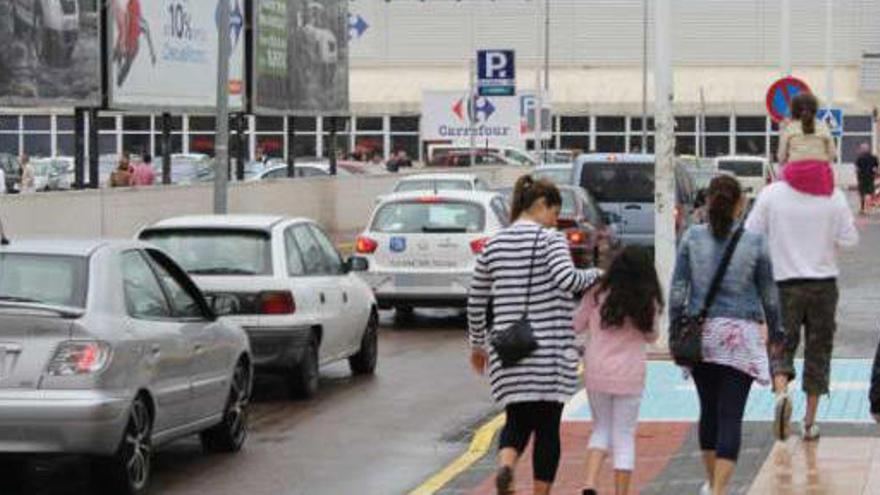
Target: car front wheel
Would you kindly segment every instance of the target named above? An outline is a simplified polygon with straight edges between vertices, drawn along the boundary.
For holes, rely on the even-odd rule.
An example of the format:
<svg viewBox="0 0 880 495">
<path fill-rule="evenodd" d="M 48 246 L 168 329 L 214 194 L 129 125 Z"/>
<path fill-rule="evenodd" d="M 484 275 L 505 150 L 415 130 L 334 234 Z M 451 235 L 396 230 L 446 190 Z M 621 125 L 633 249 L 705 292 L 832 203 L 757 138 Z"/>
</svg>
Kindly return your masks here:
<svg viewBox="0 0 880 495">
<path fill-rule="evenodd" d="M 359 352 L 349 358 L 349 363 L 352 373 L 356 375 L 366 375 L 373 374 L 377 365 L 378 355 L 378 316 L 374 310 L 370 315 L 368 322 L 363 335 Z"/>
<path fill-rule="evenodd" d="M 207 451 L 231 453 L 239 451 L 245 443 L 248 434 L 247 421 L 252 389 L 252 376 L 251 367 L 243 358 L 236 366 L 230 385 L 230 391 L 224 411 L 221 423 L 201 433 L 200 437 L 203 446 Z"/>
<path fill-rule="evenodd" d="M 139 394 L 133 401 L 130 409 L 128 421 L 121 441 L 116 453 L 111 458 L 98 460 L 95 472 L 104 493 L 118 495 L 141 495 L 145 493 L 149 484 L 151 468 L 152 445 L 151 441 L 152 425 L 152 418 L 149 406 L 145 398 Z"/>
</svg>

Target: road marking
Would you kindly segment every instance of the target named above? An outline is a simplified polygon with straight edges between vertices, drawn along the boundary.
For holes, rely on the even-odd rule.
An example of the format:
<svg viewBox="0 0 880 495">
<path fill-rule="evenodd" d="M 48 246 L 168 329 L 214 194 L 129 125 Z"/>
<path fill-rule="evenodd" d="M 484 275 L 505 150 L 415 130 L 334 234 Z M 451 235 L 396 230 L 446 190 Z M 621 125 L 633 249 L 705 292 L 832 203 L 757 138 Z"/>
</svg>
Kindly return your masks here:
<svg viewBox="0 0 880 495">
<path fill-rule="evenodd" d="M 409 493 L 409 495 L 432 495 L 441 489 L 452 480 L 486 455 L 498 430 L 504 425 L 505 416 L 503 413 L 498 415 L 478 429 L 474 435 L 467 451 L 439 472 Z"/>
<path fill-rule="evenodd" d="M 682 370 L 670 362 L 649 362 L 646 386 L 640 412 L 640 421 L 696 421 L 699 416 L 699 404 L 692 381 L 684 379 Z M 830 394 L 821 401 L 818 413 L 820 421 L 844 423 L 872 423 L 867 391 L 870 381 L 871 359 L 833 359 Z M 745 421 L 765 422 L 772 421 L 775 402 L 769 387 L 754 385 L 745 412 Z M 590 421 L 590 409 L 585 391 L 581 390 L 566 406 L 563 417 L 565 421 Z M 790 386 L 794 403 L 793 417 L 798 418 L 804 414 L 805 402 L 799 379 Z M 796 367 L 799 377 L 803 366 L 803 360 L 797 360 Z"/>
</svg>

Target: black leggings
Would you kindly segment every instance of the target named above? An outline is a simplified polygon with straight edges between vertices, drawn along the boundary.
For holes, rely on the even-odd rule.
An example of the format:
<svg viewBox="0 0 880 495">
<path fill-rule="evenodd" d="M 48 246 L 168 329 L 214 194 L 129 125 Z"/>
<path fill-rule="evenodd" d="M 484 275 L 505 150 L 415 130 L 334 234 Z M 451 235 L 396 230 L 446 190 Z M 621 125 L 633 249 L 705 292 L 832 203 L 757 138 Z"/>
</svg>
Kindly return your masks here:
<svg viewBox="0 0 880 495">
<path fill-rule="evenodd" d="M 692 374 L 700 398 L 701 410 L 699 429 L 700 448 L 705 451 L 715 451 L 718 458 L 736 462 L 740 448 L 744 410 L 752 384 L 753 378 L 731 367 L 709 363 L 701 363 L 694 368 Z"/>
<path fill-rule="evenodd" d="M 533 450 L 533 476 L 535 480 L 550 483 L 554 481 L 559 463 L 561 449 L 560 440 L 560 425 L 563 408 L 563 403 L 542 401 L 517 403 L 506 406 L 506 422 L 500 436 L 500 449 L 513 448 L 521 455 L 525 449 L 533 432 L 535 439 Z"/>
</svg>

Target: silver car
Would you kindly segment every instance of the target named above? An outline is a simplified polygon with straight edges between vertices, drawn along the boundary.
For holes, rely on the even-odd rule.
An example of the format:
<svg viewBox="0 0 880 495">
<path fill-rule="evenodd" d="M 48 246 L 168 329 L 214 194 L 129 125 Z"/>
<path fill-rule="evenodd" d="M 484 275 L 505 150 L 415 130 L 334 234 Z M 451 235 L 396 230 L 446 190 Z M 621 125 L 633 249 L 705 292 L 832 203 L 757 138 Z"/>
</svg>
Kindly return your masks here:
<svg viewBox="0 0 880 495">
<path fill-rule="evenodd" d="M 150 477 L 151 455 L 157 445 L 198 432 L 207 450 L 233 452 L 239 450 L 247 437 L 246 419 L 253 375 L 247 337 L 240 327 L 219 319 L 189 277 L 163 251 L 139 241 L 16 241 L 0 248 L 0 454 L 82 454 L 94 457 L 101 486 L 109 487 L 110 493 L 139 494 L 146 490 Z"/>
</svg>

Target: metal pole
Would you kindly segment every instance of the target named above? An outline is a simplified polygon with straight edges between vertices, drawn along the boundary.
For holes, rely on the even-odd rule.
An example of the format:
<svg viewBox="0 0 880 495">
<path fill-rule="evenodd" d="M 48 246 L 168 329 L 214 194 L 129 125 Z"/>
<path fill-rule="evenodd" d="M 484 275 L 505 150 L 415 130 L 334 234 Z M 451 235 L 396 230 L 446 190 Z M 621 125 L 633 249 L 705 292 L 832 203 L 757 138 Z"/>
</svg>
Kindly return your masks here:
<svg viewBox="0 0 880 495">
<path fill-rule="evenodd" d="M 214 211 L 215 214 L 226 214 L 228 210 L 228 198 L 229 134 L 229 95 L 228 91 L 230 38 L 229 25 L 230 6 L 228 0 L 221 0 L 219 10 L 217 96 L 215 151 Z"/>
<path fill-rule="evenodd" d="M 98 126 L 99 112 L 97 108 L 91 108 L 89 111 L 89 129 L 88 133 L 89 153 L 89 188 L 96 189 L 100 188 L 99 165 L 99 141 Z"/>
<path fill-rule="evenodd" d="M 834 40 L 833 36 L 834 16 L 833 0 L 826 0 L 826 22 L 825 37 L 826 49 L 825 54 L 826 76 L 826 108 L 830 109 L 834 107 L 835 93 L 835 86 L 834 75 L 835 71 L 834 62 Z M 839 167 L 841 160 L 841 154 L 840 145 L 836 146 L 837 152 L 837 157 L 835 161 Z"/>
<path fill-rule="evenodd" d="M 294 126 L 295 122 L 293 116 L 289 116 L 287 119 L 288 145 L 287 152 L 287 177 L 291 178 L 295 177 L 295 167 L 296 149 L 295 145 L 296 139 L 295 128 Z"/>
<path fill-rule="evenodd" d="M 468 131 L 470 135 L 470 145 L 469 158 L 470 166 L 473 167 L 476 165 L 476 148 L 477 144 L 476 139 L 476 91 L 476 60 L 472 57 L 469 66 L 469 83 L 467 107 L 469 128 Z"/>
<path fill-rule="evenodd" d="M 171 131 L 172 125 L 172 118 L 171 114 L 166 112 L 162 114 L 162 184 L 167 185 L 171 184 L 172 156 L 172 135 Z"/>
<path fill-rule="evenodd" d="M 705 91 L 703 86 L 700 86 L 700 106 L 699 129 L 699 143 L 700 151 L 698 154 L 699 157 L 703 157 L 707 155 L 706 146 L 707 141 L 706 136 L 706 106 Z"/>
<path fill-rule="evenodd" d="M 781 0 L 781 7 L 780 50 L 780 68 L 783 76 L 790 76 L 792 73 L 791 48 L 791 0 Z"/>
<path fill-rule="evenodd" d="M 541 64 L 536 62 L 536 80 L 535 85 L 537 101 L 535 107 L 535 114 L 533 135 L 534 149 L 537 159 L 536 163 L 540 166 L 543 162 L 543 111 L 544 89 L 542 84 L 541 69 Z M 537 40 L 536 59 L 542 52 L 541 46 L 543 42 L 544 38 L 542 31 L 544 27 L 541 5 L 539 1 L 535 0 L 536 12 L 536 31 L 538 35 Z"/>
<path fill-rule="evenodd" d="M 641 131 L 641 149 L 643 153 L 647 153 L 647 122 L 648 106 L 647 102 L 648 94 L 648 0 L 643 0 L 643 44 L 642 49 L 643 53 L 642 64 L 642 108 Z"/>
<path fill-rule="evenodd" d="M 331 129 L 330 134 L 329 163 L 330 175 L 334 176 L 337 175 L 337 118 L 334 116 L 330 118 Z"/>
<path fill-rule="evenodd" d="M 81 108 L 76 108 L 74 118 L 75 131 L 74 140 L 75 153 L 74 174 L 74 189 L 83 189 L 86 164 L 85 163 L 85 110 Z M 0 184 L 0 187 L 5 187 L 5 184 Z"/>
<path fill-rule="evenodd" d="M 665 293 L 668 294 L 668 287 L 674 263 L 676 242 L 674 221 L 675 205 L 674 171 L 675 161 L 674 152 L 675 146 L 673 108 L 674 86 L 673 88 L 671 5 L 672 0 L 655 0 L 655 62 L 654 66 L 655 82 L 655 146 L 656 150 L 655 193 L 655 264 Z M 665 333 L 666 324 L 665 317 L 659 328 Z M 665 338 L 659 341 L 665 343 Z"/>
<path fill-rule="evenodd" d="M 236 155 L 236 161 L 237 165 L 236 170 L 236 180 L 240 182 L 244 181 L 246 164 L 248 158 L 247 147 L 247 140 L 246 131 L 248 126 L 247 123 L 247 115 L 243 112 L 237 114 L 236 123 L 237 132 Z"/>
<path fill-rule="evenodd" d="M 553 126 L 552 103 L 552 96 L 550 92 L 550 41 L 551 15 L 550 0 L 545 0 L 544 47 L 544 99 L 548 100 L 548 105 L 549 109 L 548 113 L 550 133 L 552 140 Z"/>
</svg>

